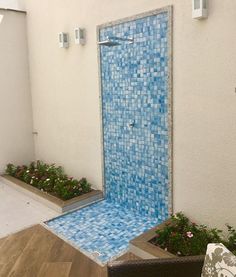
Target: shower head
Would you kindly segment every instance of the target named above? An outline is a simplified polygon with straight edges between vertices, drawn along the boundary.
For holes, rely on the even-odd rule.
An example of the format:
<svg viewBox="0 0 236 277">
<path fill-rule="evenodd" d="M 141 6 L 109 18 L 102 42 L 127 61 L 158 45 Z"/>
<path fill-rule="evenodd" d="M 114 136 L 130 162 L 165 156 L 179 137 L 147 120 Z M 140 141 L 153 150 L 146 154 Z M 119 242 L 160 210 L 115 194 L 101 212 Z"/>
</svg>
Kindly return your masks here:
<svg viewBox="0 0 236 277">
<path fill-rule="evenodd" d="M 98 44 L 101 45 L 110 47 L 119 45 L 122 44 L 117 41 L 129 42 L 129 44 L 132 44 L 134 42 L 133 38 L 128 38 L 112 37 L 107 37 L 107 39 L 103 41 L 99 41 Z"/>
<path fill-rule="evenodd" d="M 102 46 L 106 46 L 110 47 L 120 45 L 120 43 L 116 41 L 113 41 L 108 38 L 107 40 L 101 41 L 97 43 Z"/>
</svg>

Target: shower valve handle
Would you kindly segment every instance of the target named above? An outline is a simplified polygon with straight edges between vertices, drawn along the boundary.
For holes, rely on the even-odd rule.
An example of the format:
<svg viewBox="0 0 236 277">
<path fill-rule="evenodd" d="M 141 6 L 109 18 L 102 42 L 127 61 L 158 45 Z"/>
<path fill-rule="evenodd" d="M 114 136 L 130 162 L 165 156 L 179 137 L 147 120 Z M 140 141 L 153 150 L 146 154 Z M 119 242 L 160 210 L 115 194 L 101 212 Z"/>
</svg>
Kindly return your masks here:
<svg viewBox="0 0 236 277">
<path fill-rule="evenodd" d="M 135 120 L 131 121 L 127 124 L 129 128 L 133 128 L 135 125 L 135 121 L 133 121 Z"/>
</svg>

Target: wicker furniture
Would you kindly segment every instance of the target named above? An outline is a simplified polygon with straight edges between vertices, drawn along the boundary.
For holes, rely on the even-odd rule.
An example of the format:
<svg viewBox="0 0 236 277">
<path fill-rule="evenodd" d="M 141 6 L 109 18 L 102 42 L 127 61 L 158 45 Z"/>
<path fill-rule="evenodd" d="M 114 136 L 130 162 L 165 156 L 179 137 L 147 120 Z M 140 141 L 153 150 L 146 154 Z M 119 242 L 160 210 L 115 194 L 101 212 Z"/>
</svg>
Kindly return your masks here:
<svg viewBox="0 0 236 277">
<path fill-rule="evenodd" d="M 204 256 L 194 256 L 192 257 L 171 258 L 163 259 L 142 260 L 128 261 L 112 262 L 108 264 L 108 277 L 200 277 L 204 261 Z"/>
</svg>

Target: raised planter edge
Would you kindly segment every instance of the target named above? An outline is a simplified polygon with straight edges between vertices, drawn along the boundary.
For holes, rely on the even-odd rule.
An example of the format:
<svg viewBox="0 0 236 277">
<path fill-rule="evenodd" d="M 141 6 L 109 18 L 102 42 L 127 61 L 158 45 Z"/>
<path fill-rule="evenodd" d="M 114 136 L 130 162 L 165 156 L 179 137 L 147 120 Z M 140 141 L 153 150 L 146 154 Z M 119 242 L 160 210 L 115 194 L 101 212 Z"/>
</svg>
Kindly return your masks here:
<svg viewBox="0 0 236 277">
<path fill-rule="evenodd" d="M 4 183 L 25 194 L 29 196 L 33 199 L 44 204 L 50 208 L 60 213 L 64 213 L 90 204 L 96 201 L 101 200 L 103 199 L 103 195 L 102 191 L 97 190 L 93 190 L 90 192 L 76 197 L 69 200 L 64 201 L 56 197 L 45 192 L 43 192 L 36 188 L 20 180 L 9 175 L 3 174 L 5 175 L 0 176 L 0 180 Z"/>
<path fill-rule="evenodd" d="M 179 257 L 149 242 L 156 236 L 155 230 L 159 229 L 163 229 L 163 227 L 167 224 L 171 222 L 171 219 L 168 219 L 162 223 L 157 225 L 151 229 L 132 240 L 131 240 L 129 244 L 129 251 L 143 259 L 147 259 L 166 258 L 177 258 Z M 203 255 L 198 256 L 203 258 Z"/>
</svg>

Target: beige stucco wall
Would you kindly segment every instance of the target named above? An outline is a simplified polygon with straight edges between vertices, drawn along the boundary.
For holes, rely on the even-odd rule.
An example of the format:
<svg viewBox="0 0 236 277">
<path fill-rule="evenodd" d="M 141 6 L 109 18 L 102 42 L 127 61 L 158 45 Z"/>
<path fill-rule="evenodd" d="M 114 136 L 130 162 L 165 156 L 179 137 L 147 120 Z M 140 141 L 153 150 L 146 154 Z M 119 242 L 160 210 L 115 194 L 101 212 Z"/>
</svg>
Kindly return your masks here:
<svg viewBox="0 0 236 277">
<path fill-rule="evenodd" d="M 24 4 L 24 0 L 0 0 L 0 8 L 9 9 L 20 10 L 24 10 L 25 6 Z"/>
<path fill-rule="evenodd" d="M 77 177 L 86 176 L 97 188 L 102 186 L 99 99 L 99 91 L 96 34 L 96 25 L 121 18 L 172 4 L 174 5 L 174 100 L 174 211 L 183 211 L 195 220 L 220 226 L 226 222 L 235 224 L 236 220 L 236 107 L 236 95 L 234 91 L 236 84 L 236 37 L 235 33 L 236 15 L 236 0 L 210 0 L 210 17 L 204 21 L 198 21 L 191 18 L 191 0 L 129 0 L 125 1 L 109 0 L 69 0 L 45 0 L 39 1 L 27 0 L 31 77 L 34 117 L 34 127 L 40 133 L 35 141 L 37 158 L 64 165 L 69 173 Z M 77 26 L 85 27 L 87 31 L 87 45 L 82 48 L 73 43 L 73 29 Z M 57 35 L 61 31 L 70 32 L 72 41 L 70 49 L 58 49 Z"/>
<path fill-rule="evenodd" d="M 7 163 L 12 162 L 20 164 L 28 162 L 34 158 L 34 151 L 32 131 L 32 110 L 29 81 L 28 58 L 26 31 L 26 17 L 25 13 L 0 10 L 0 18 L 2 18 L 0 25 L 0 109 L 0 173 L 3 172 Z"/>
</svg>

